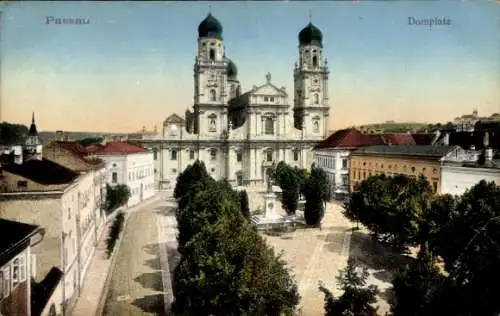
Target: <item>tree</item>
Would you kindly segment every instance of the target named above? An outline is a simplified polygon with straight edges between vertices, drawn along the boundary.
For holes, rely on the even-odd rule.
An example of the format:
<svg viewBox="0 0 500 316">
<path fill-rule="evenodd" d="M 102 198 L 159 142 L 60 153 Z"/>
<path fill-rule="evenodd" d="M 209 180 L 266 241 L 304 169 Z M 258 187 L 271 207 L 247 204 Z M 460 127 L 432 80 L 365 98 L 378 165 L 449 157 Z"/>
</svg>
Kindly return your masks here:
<svg viewBox="0 0 500 316">
<path fill-rule="evenodd" d="M 202 186 L 192 185 L 186 195 L 194 198 L 177 212 L 179 235 L 179 250 L 182 256 L 181 261 L 174 271 L 173 287 L 175 298 L 172 308 L 175 313 L 183 315 L 292 315 L 299 300 L 297 288 L 284 263 L 252 228 L 241 212 L 241 198 L 225 181 L 217 181 Z"/>
<path fill-rule="evenodd" d="M 251 214 L 250 213 L 249 203 L 248 199 L 248 195 L 246 191 L 247 190 L 244 190 L 239 192 L 240 198 L 240 207 L 242 214 L 245 218 L 250 219 Z"/>
<path fill-rule="evenodd" d="M 76 141 L 76 142 L 85 147 L 96 144 L 98 144 L 102 143 L 103 139 L 102 137 L 88 137 L 81 139 Z"/>
<path fill-rule="evenodd" d="M 127 185 L 121 184 L 114 186 L 110 186 L 108 183 L 106 186 L 106 195 L 105 210 L 109 213 L 117 208 L 127 204 L 131 194 L 129 187 Z"/>
<path fill-rule="evenodd" d="M 369 177 L 358 185 L 355 191 L 351 193 L 349 200 L 344 205 L 344 215 L 351 220 L 359 221 L 371 231 L 374 238 L 390 246 L 399 251 L 406 251 L 409 245 L 419 244 L 421 218 L 428 208 L 433 195 L 431 186 L 423 176 L 413 178 L 402 175 L 398 175 L 394 177 L 388 177 L 382 174 Z"/>
<path fill-rule="evenodd" d="M 178 175 L 174 192 L 174 198 L 178 199 L 182 198 L 189 190 L 190 186 L 197 184 L 200 181 L 202 181 L 208 178 L 211 178 L 207 171 L 204 163 L 200 160 L 196 160 L 193 164 L 188 166 L 183 172 Z"/>
<path fill-rule="evenodd" d="M 437 290 L 444 279 L 437 266 L 436 261 L 432 254 L 428 250 L 426 246 L 420 250 L 416 260 L 397 273 L 393 281 L 393 285 L 394 299 L 391 303 L 391 309 L 393 316 L 410 316 L 431 315 L 433 311 L 429 306 Z"/>
<path fill-rule="evenodd" d="M 344 293 L 338 298 L 334 297 L 330 291 L 321 284 L 319 288 L 321 292 L 325 295 L 325 315 L 328 316 L 353 315 L 360 316 L 377 316 L 377 309 L 370 305 L 376 302 L 376 297 L 378 290 L 375 285 L 367 286 L 368 273 L 366 268 L 359 270 L 352 260 L 349 260 L 348 264 L 345 268 L 341 270 L 339 276 L 336 277 L 338 283 Z"/>
<path fill-rule="evenodd" d="M 439 293 L 440 297 L 452 297 L 455 309 L 466 315 L 492 315 L 500 312 L 500 303 L 498 299 L 500 292 L 500 272 L 498 268 L 500 264 L 500 219 L 500 187 L 493 182 L 487 182 L 483 180 L 457 198 L 456 203 L 440 204 L 451 209 L 442 211 L 449 219 L 440 225 L 440 229 L 429 241 L 430 248 L 444 260 L 445 268 L 449 274 L 445 289 Z M 454 315 L 451 311 L 449 315 Z"/>
<path fill-rule="evenodd" d="M 330 194 L 328 178 L 324 170 L 312 166 L 311 173 L 305 184 L 304 190 L 306 201 L 304 213 L 304 219 L 308 225 L 319 225 L 324 215 L 324 203 L 330 199 Z"/>
<path fill-rule="evenodd" d="M 282 191 L 282 196 L 281 201 L 284 208 L 288 214 L 294 214 L 298 208 L 299 197 L 301 192 L 302 192 L 305 181 L 308 172 L 296 167 L 292 167 L 281 160 L 277 165 L 272 174 L 273 179 L 280 187 Z"/>
<path fill-rule="evenodd" d="M 6 122 L 2 122 L 0 125 L 0 145 L 16 145 L 23 144 L 28 134 L 28 130 L 27 126 L 20 124 L 13 124 Z"/>
</svg>

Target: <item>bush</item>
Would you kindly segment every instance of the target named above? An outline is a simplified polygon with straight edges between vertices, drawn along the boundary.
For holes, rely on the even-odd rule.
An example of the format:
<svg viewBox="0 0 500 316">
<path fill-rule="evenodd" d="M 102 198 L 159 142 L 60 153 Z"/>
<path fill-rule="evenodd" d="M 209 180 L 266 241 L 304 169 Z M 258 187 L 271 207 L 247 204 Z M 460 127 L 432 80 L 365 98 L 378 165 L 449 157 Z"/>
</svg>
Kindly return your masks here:
<svg viewBox="0 0 500 316">
<path fill-rule="evenodd" d="M 113 252 L 116 242 L 120 235 L 120 233 L 123 227 L 125 218 L 123 212 L 120 211 L 113 222 L 108 234 L 107 241 L 107 252 L 108 258 L 110 257 Z"/>
</svg>

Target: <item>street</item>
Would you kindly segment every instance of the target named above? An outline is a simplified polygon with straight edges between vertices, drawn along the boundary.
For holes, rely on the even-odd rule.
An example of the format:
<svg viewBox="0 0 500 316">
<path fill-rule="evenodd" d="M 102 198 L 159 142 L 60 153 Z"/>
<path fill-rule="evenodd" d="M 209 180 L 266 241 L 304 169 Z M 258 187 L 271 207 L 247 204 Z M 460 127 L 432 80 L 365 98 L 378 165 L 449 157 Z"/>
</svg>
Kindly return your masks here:
<svg viewBox="0 0 500 316">
<path fill-rule="evenodd" d="M 172 300 L 171 285 L 171 280 L 170 276 L 173 271 L 169 267 L 174 267 L 178 256 L 176 252 L 176 232 L 174 212 L 175 203 L 167 201 L 165 196 L 159 200 L 144 206 L 129 214 L 129 219 L 124 231 L 120 248 L 118 252 L 104 308 L 103 314 L 112 316 L 141 315 L 165 315 L 165 306 L 169 306 Z"/>
</svg>

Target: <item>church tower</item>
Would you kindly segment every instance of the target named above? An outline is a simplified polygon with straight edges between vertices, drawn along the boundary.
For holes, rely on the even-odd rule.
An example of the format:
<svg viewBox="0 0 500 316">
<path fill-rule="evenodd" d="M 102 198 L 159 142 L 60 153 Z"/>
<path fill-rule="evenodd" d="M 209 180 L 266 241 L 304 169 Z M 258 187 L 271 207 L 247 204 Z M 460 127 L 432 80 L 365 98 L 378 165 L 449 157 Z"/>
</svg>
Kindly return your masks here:
<svg viewBox="0 0 500 316">
<path fill-rule="evenodd" d="M 322 34 L 320 30 L 310 22 L 306 27 L 299 32 L 299 62 L 295 64 L 294 77 L 294 127 L 302 130 L 304 139 L 319 140 L 326 138 L 327 130 L 329 109 L 328 96 L 328 73 L 327 60 L 323 56 Z"/>
<path fill-rule="evenodd" d="M 227 130 L 228 123 L 227 116 L 228 93 L 227 88 L 228 79 L 227 70 L 230 61 L 226 57 L 222 34 L 223 30 L 221 23 L 210 13 L 199 25 L 198 30 L 198 49 L 194 69 L 194 108 L 196 120 L 195 127 L 195 133 L 199 133 L 200 138 L 217 139 Z"/>
<path fill-rule="evenodd" d="M 42 159 L 42 146 L 39 140 L 39 137 L 35 121 L 34 111 L 32 117 L 32 122 L 29 129 L 28 134 L 25 145 L 24 152 L 24 159 Z"/>
</svg>

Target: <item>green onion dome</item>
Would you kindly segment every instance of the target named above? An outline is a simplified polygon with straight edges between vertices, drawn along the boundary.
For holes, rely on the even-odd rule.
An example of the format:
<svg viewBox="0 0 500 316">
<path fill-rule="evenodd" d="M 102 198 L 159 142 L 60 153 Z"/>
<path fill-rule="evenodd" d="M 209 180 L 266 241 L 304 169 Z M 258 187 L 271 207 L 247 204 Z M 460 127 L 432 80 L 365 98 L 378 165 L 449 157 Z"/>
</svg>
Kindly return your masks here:
<svg viewBox="0 0 500 316">
<path fill-rule="evenodd" d="M 223 28 L 220 22 L 214 17 L 209 13 L 205 19 L 199 24 L 198 29 L 198 34 L 200 38 L 204 37 L 208 37 L 215 38 L 222 40 L 222 36 Z"/>
<path fill-rule="evenodd" d="M 311 23 L 309 23 L 306 27 L 299 32 L 299 41 L 300 45 L 307 45 L 312 44 L 322 46 L 322 34 L 319 28 L 318 28 Z"/>
</svg>

